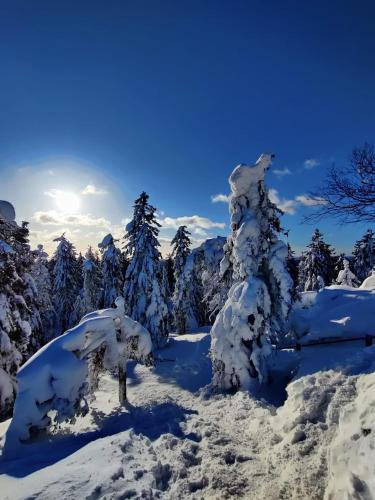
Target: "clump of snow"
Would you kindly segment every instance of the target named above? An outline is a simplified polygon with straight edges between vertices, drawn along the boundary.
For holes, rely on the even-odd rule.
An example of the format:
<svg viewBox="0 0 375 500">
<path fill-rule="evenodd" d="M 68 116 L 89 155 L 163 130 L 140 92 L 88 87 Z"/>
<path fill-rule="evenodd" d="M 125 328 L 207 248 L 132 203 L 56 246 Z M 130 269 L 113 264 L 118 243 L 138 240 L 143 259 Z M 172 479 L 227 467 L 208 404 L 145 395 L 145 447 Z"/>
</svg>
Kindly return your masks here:
<svg viewBox="0 0 375 500">
<path fill-rule="evenodd" d="M 8 222 L 14 222 L 16 218 L 15 210 L 12 204 L 6 201 L 2 200 L 0 200 L 0 218 L 1 218 Z"/>
<path fill-rule="evenodd" d="M 364 280 L 360 287 L 362 289 L 375 290 L 375 268 L 372 272 L 372 274 Z"/>
<path fill-rule="evenodd" d="M 292 314 L 292 327 L 297 336 L 308 335 L 308 339 L 316 339 L 336 337 L 363 337 L 367 334 L 374 335 L 373 322 L 375 307 L 375 290 L 364 288 L 353 288 L 348 286 L 332 285 L 318 292 L 305 292 L 301 294 L 301 301 L 297 303 Z"/>
</svg>

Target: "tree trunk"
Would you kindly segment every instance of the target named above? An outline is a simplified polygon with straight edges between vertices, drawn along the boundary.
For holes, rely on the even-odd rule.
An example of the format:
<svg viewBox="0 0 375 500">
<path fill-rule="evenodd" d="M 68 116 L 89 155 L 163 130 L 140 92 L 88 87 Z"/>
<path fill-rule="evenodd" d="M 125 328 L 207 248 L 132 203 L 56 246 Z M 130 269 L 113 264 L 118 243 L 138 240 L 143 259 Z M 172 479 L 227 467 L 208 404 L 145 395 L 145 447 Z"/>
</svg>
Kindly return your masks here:
<svg viewBox="0 0 375 500">
<path fill-rule="evenodd" d="M 127 377 L 126 366 L 126 358 L 122 357 L 121 357 L 119 361 L 118 369 L 119 391 L 119 401 L 122 405 L 127 399 L 126 381 Z"/>
</svg>

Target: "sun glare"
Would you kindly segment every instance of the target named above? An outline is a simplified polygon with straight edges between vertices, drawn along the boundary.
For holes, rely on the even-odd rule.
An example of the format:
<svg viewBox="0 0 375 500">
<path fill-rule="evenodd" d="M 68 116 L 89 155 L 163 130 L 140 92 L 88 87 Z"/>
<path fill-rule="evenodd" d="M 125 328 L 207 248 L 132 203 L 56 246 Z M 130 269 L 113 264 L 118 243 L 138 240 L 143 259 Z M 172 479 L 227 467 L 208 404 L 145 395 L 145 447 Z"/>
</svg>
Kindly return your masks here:
<svg viewBox="0 0 375 500">
<path fill-rule="evenodd" d="M 75 194 L 71 192 L 57 190 L 55 196 L 55 202 L 59 211 L 67 213 L 71 213 L 79 211 L 80 206 L 80 201 L 79 197 Z"/>
</svg>

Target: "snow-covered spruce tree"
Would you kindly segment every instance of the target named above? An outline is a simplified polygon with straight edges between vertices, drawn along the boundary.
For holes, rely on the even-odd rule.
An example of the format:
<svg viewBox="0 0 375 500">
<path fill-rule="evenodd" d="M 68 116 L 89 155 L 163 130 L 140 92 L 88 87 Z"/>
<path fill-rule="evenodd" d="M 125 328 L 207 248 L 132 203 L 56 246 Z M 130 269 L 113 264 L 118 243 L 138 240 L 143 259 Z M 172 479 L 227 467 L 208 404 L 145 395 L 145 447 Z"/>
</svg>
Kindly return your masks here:
<svg viewBox="0 0 375 500">
<path fill-rule="evenodd" d="M 335 278 L 335 257 L 330 245 L 323 240 L 323 235 L 317 228 L 312 236 L 311 243 L 307 246 L 307 250 L 303 253 L 299 265 L 299 291 L 317 291 L 326 286 L 331 285 Z"/>
<path fill-rule="evenodd" d="M 355 274 L 361 282 L 368 277 L 371 273 L 372 269 L 375 264 L 375 240 L 373 231 L 370 229 L 368 229 L 362 238 L 356 242 L 354 247 L 353 254 L 353 269 Z"/>
<path fill-rule="evenodd" d="M 180 226 L 171 242 L 172 250 L 172 256 L 174 259 L 174 278 L 175 286 L 173 300 L 173 312 L 174 324 L 177 332 L 184 333 L 187 331 L 187 321 L 186 298 L 183 289 L 188 285 L 185 281 L 184 270 L 186 262 L 190 252 L 191 241 L 189 237 L 191 233 L 187 230 L 187 226 Z"/>
<path fill-rule="evenodd" d="M 291 247 L 289 243 L 287 244 L 288 250 L 288 254 L 287 261 L 288 271 L 293 281 L 293 299 L 295 300 L 298 294 L 297 292 L 298 284 L 298 277 L 299 273 L 298 266 L 298 261 L 296 257 L 295 258 L 295 253 Z"/>
<path fill-rule="evenodd" d="M 0 208 L 0 421 L 10 415 L 15 395 L 15 375 L 20 364 L 28 358 L 30 354 L 41 346 L 41 323 L 36 300 L 37 293 L 34 281 L 30 275 L 33 258 L 28 243 L 28 233 L 27 223 L 23 223 L 20 227 L 15 221 L 15 212 L 11 204 L 0 201 Z"/>
<path fill-rule="evenodd" d="M 124 295 L 126 312 L 130 317 L 139 322 L 149 330 L 155 347 L 162 347 L 168 340 L 168 308 L 161 284 L 162 280 L 161 255 L 158 249 L 160 245 L 157 239 L 160 225 L 157 221 L 155 215 L 156 209 L 148 203 L 149 196 L 143 191 L 139 198 L 135 200 L 133 220 L 126 226 L 125 245 L 126 256 L 130 260 L 126 271 L 124 289 Z"/>
<path fill-rule="evenodd" d="M 56 320 L 54 307 L 52 301 L 52 286 L 50 274 L 48 268 L 48 255 L 44 250 L 41 244 L 33 251 L 34 261 L 31 270 L 31 275 L 35 283 L 37 291 L 37 299 L 38 307 L 42 324 L 43 338 L 43 343 L 50 341 L 54 335 L 54 330 L 55 320 Z"/>
<path fill-rule="evenodd" d="M 96 255 L 95 255 L 91 246 L 89 246 L 88 250 L 87 250 L 83 264 L 83 295 L 85 314 L 98 309 L 101 305 L 102 295 L 102 277 L 101 272 Z"/>
<path fill-rule="evenodd" d="M 340 285 L 344 285 L 352 287 L 357 287 L 360 283 L 356 276 L 354 274 L 350 269 L 350 265 L 348 260 L 344 258 L 343 263 L 343 267 L 339 272 L 336 281 L 336 283 Z"/>
<path fill-rule="evenodd" d="M 211 355 L 213 362 L 213 384 L 219 388 L 231 390 L 252 388 L 268 380 L 268 359 L 271 354 L 271 345 L 268 336 L 282 336 L 287 328 L 291 301 L 292 280 L 287 270 L 287 246 L 277 238 L 277 233 L 281 231 L 278 216 L 280 212 L 270 200 L 264 182 L 265 173 L 271 162 L 271 155 L 263 154 L 253 166 L 238 165 L 229 178 L 232 193 L 230 205 L 232 231 L 230 238 L 232 251 L 231 258 L 233 265 L 233 282 L 223 309 L 219 312 L 211 331 L 212 340 Z"/>
<path fill-rule="evenodd" d="M 198 273 L 200 266 L 201 253 L 194 251 L 188 255 L 183 271 L 175 285 L 175 289 L 173 298 L 174 308 L 174 324 L 175 328 L 178 333 L 184 333 L 192 330 L 205 323 L 205 309 L 203 301 L 203 290 L 201 277 Z"/>
<path fill-rule="evenodd" d="M 183 271 L 187 258 L 190 253 L 191 239 L 188 237 L 192 234 L 187 230 L 187 226 L 182 225 L 178 229 L 174 237 L 171 242 L 172 250 L 172 256 L 174 259 L 174 274 L 176 283 Z"/>
<path fill-rule="evenodd" d="M 102 241 L 98 246 L 102 254 L 102 277 L 103 299 L 103 307 L 112 307 L 114 304 L 117 297 L 121 295 L 123 284 L 123 278 L 121 250 L 115 246 L 115 241 L 112 235 L 109 234 L 104 237 Z"/>
<path fill-rule="evenodd" d="M 232 284 L 232 276 L 233 270 L 229 256 L 225 252 L 230 250 L 227 246 L 226 238 L 219 236 L 207 240 L 199 247 L 193 251 L 200 253 L 201 257 L 197 260 L 198 268 L 195 273 L 201 277 L 202 285 L 204 312 L 204 325 L 213 324 L 219 311 L 223 308 Z"/>
<path fill-rule="evenodd" d="M 53 282 L 53 302 L 57 319 L 57 334 L 61 334 L 71 327 L 77 316 L 74 312 L 74 308 L 77 297 L 80 291 L 79 287 L 79 283 L 81 279 L 77 272 L 78 270 L 76 253 L 75 248 L 71 242 L 63 235 L 53 240 L 59 243 L 54 255 Z"/>
</svg>

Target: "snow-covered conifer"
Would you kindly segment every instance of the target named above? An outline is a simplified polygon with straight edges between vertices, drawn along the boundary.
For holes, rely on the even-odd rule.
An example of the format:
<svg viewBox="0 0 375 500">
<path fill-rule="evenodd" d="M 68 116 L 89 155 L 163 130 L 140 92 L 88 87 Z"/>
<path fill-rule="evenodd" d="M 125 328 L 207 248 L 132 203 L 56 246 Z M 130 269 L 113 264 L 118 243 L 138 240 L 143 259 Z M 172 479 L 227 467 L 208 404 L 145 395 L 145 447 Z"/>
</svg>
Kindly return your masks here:
<svg viewBox="0 0 375 500">
<path fill-rule="evenodd" d="M 350 269 L 350 265 L 348 260 L 344 258 L 343 263 L 343 268 L 339 273 L 336 280 L 337 284 L 344 285 L 352 287 L 358 286 L 360 284 L 357 278 L 354 274 Z"/>
<path fill-rule="evenodd" d="M 57 319 L 57 333 L 60 334 L 72 326 L 77 316 L 74 312 L 74 308 L 75 302 L 80 291 L 79 284 L 81 278 L 77 272 L 78 268 L 75 248 L 71 242 L 63 235 L 53 240 L 59 243 L 58 244 L 54 257 L 55 264 L 53 270 L 53 301 Z"/>
<path fill-rule="evenodd" d="M 175 285 L 173 301 L 173 310 L 174 322 L 176 329 L 179 333 L 185 333 L 187 330 L 187 317 L 186 317 L 188 308 L 186 306 L 186 290 L 181 290 L 188 286 L 187 279 L 184 274 L 184 270 L 187 259 L 190 253 L 190 249 L 191 241 L 189 237 L 191 233 L 187 230 L 187 226 L 180 226 L 171 242 L 172 250 L 172 256 L 174 259 L 174 279 Z"/>
<path fill-rule="evenodd" d="M 288 328 L 288 317 L 291 305 L 292 280 L 287 270 L 287 247 L 276 235 L 281 230 L 278 216 L 280 212 L 270 200 L 264 183 L 265 172 L 271 163 L 271 155 L 262 154 L 254 166 L 240 165 L 234 170 L 229 179 L 232 191 L 230 206 L 232 231 L 229 240 L 231 244 L 231 261 L 233 265 L 233 282 L 223 309 L 219 312 L 211 331 L 212 339 L 211 354 L 213 362 L 213 384 L 221 388 L 228 389 L 248 388 L 268 380 L 268 358 L 271 353 L 270 334 L 276 337 L 283 335 Z"/>
<path fill-rule="evenodd" d="M 182 225 L 178 229 L 174 237 L 171 242 L 172 250 L 172 256 L 174 259 L 174 271 L 175 281 L 177 282 L 179 278 L 183 271 L 187 258 L 190 253 L 191 239 L 188 237 L 192 234 L 187 230 L 187 226 Z"/>
<path fill-rule="evenodd" d="M 103 303 L 104 307 L 112 307 L 114 304 L 117 297 L 121 295 L 123 283 L 123 275 L 121 253 L 120 249 L 115 246 L 115 241 L 112 235 L 109 234 L 104 237 L 102 241 L 98 246 L 102 254 L 102 277 L 103 299 Z"/>
<path fill-rule="evenodd" d="M 307 246 L 307 250 L 303 253 L 299 265 L 299 291 L 317 291 L 326 286 L 330 285 L 335 280 L 335 259 L 334 252 L 329 244 L 326 243 L 323 239 L 323 235 L 317 228 L 312 236 L 311 243 Z"/>
<path fill-rule="evenodd" d="M 156 219 L 155 213 L 156 209 L 148 203 L 149 196 L 143 191 L 135 202 L 133 220 L 126 226 L 125 245 L 126 255 L 129 260 L 129 264 L 126 271 L 124 289 L 126 313 L 135 320 L 138 321 L 150 331 L 155 347 L 164 346 L 168 338 L 168 309 L 161 284 L 162 278 L 161 255 L 158 249 L 160 245 L 157 239 L 160 225 Z"/>
<path fill-rule="evenodd" d="M 7 417 L 11 411 L 15 395 L 15 375 L 20 364 L 41 345 L 41 323 L 36 299 L 37 293 L 35 283 L 31 275 L 31 270 L 33 259 L 28 242 L 28 233 L 27 223 L 22 223 L 20 227 L 14 220 L 15 215 L 13 206 L 6 202 L 0 202 L 0 419 Z"/>
<path fill-rule="evenodd" d="M 362 238 L 355 243 L 353 254 L 353 269 L 355 274 L 361 282 L 370 275 L 372 269 L 375 264 L 375 240 L 373 231 L 370 229 L 368 229 Z"/>
<path fill-rule="evenodd" d="M 52 287 L 50 274 L 48 268 L 48 260 L 47 262 L 48 255 L 44 250 L 42 245 L 38 245 L 37 249 L 33 251 L 34 257 L 34 261 L 31 270 L 31 274 L 36 286 L 38 307 L 43 329 L 43 343 L 49 342 L 54 335 L 55 313 L 54 307 L 52 301 Z"/>
<path fill-rule="evenodd" d="M 204 324 L 203 291 L 201 277 L 197 274 L 198 266 L 197 262 L 201 256 L 197 252 L 193 251 L 187 258 L 183 271 L 175 285 L 173 301 L 174 307 L 174 325 L 177 332 L 182 334 L 199 326 Z"/>
<path fill-rule="evenodd" d="M 101 304 L 102 294 L 102 280 L 101 271 L 96 257 L 91 246 L 90 246 L 86 252 L 83 264 L 83 294 L 85 313 L 86 314 L 99 308 Z"/>
<path fill-rule="evenodd" d="M 297 295 L 298 279 L 298 261 L 296 257 L 295 258 L 295 253 L 289 243 L 287 244 L 288 250 L 288 255 L 287 259 L 288 271 L 293 281 L 293 298 L 295 299 Z"/>
</svg>

